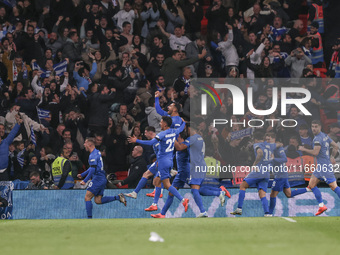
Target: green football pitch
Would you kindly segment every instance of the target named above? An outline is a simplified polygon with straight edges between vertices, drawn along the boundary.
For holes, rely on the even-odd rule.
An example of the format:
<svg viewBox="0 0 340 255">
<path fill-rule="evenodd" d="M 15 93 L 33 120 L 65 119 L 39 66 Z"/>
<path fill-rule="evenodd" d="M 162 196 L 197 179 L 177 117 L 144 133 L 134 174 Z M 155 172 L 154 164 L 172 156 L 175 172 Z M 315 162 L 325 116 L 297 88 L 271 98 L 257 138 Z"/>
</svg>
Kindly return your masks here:
<svg viewBox="0 0 340 255">
<path fill-rule="evenodd" d="M 195 255 L 206 254 L 210 255 L 217 254 L 247 254 L 251 255 L 256 254 L 286 254 L 309 254 L 340 254 L 340 217 L 302 217 L 292 218 L 297 222 L 291 222 L 281 218 L 272 218 L 240 218 L 168 219 L 103 219 L 81 220 L 16 220 L 0 221 L 1 245 L 1 254 L 39 255 L 92 254 L 108 255 L 113 254 L 153 254 L 164 255 L 191 254 Z M 149 242 L 150 232 L 156 232 L 165 240 L 165 242 Z"/>
</svg>

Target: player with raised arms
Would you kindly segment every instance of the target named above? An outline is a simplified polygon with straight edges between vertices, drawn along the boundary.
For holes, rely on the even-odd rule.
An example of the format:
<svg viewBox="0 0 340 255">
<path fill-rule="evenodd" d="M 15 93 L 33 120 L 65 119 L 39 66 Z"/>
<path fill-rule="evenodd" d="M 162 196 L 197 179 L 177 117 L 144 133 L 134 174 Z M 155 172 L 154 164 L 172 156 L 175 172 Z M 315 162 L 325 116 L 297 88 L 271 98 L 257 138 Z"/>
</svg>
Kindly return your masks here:
<svg viewBox="0 0 340 255">
<path fill-rule="evenodd" d="M 137 143 L 147 145 L 153 145 L 159 142 L 158 163 L 158 173 L 161 181 L 166 189 L 182 202 L 182 203 L 187 213 L 189 199 L 184 199 L 180 194 L 175 187 L 170 184 L 170 171 L 173 166 L 173 154 L 176 137 L 179 133 L 183 131 L 185 126 L 185 122 L 183 120 L 180 127 L 176 129 L 170 128 L 172 121 L 171 117 L 167 116 L 163 116 L 160 125 L 162 131 L 158 134 L 153 139 L 148 141 L 140 140 L 133 136 L 128 138 L 129 143 Z"/>
</svg>

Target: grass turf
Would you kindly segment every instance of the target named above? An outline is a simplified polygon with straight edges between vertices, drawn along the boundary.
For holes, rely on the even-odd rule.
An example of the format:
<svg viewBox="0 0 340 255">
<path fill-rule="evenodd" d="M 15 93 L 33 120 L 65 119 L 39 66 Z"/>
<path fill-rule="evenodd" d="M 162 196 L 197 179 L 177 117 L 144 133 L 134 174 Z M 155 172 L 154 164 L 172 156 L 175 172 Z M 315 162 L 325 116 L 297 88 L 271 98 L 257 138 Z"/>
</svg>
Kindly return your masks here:
<svg viewBox="0 0 340 255">
<path fill-rule="evenodd" d="M 31 255 L 44 254 L 49 255 L 56 254 L 60 255 L 71 254 L 137 254 L 160 255 L 193 254 L 197 255 L 204 254 L 259 254 L 263 255 L 268 254 L 310 254 L 335 254 L 339 252 L 340 217 L 304 217 L 294 218 L 297 222 L 289 222 L 281 218 L 240 218 L 168 219 L 103 219 L 81 220 L 16 220 L 0 221 L 1 244 L 1 254 L 20 254 Z M 148 241 L 151 231 L 156 232 L 165 239 L 165 243 L 156 243 Z"/>
</svg>

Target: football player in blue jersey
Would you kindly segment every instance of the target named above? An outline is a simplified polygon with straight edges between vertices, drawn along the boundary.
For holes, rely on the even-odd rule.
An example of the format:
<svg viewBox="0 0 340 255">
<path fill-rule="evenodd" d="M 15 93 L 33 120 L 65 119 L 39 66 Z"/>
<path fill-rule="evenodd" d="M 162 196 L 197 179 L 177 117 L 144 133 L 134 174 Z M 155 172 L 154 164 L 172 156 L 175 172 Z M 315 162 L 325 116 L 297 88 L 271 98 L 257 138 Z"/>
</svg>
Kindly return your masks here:
<svg viewBox="0 0 340 255">
<path fill-rule="evenodd" d="M 85 198 L 86 209 L 88 218 L 92 218 L 92 208 L 93 206 L 91 201 L 93 197 L 96 204 L 103 204 L 118 200 L 126 206 L 126 199 L 122 193 L 118 194 L 120 195 L 108 197 L 110 196 L 103 197 L 104 191 L 107 181 L 105 172 L 103 168 L 103 162 L 100 151 L 95 148 L 95 139 L 91 137 L 85 139 L 84 146 L 86 151 L 90 152 L 88 161 L 90 167 L 84 172 L 81 174 L 79 174 L 76 176 L 80 179 L 86 177 L 81 183 L 81 185 L 85 185 L 88 180 L 92 179 L 88 186 Z"/>
<path fill-rule="evenodd" d="M 155 175 L 157 175 L 157 167 L 158 161 L 154 161 L 156 162 L 152 163 L 148 170 L 144 173 L 135 190 L 130 193 L 126 194 L 126 196 L 136 199 L 139 192 L 146 184 L 148 179 L 152 177 L 152 176 L 156 176 L 153 183 L 156 187 L 156 189 L 153 204 L 149 207 L 144 210 L 147 211 L 154 211 L 158 210 L 157 204 L 161 193 L 160 177 Z M 153 140 L 156 136 L 155 128 L 151 126 L 149 126 L 145 128 L 145 133 L 144 131 L 145 137 L 149 140 Z M 159 142 L 153 145 L 153 149 L 156 156 L 157 157 L 159 149 Z"/>
<path fill-rule="evenodd" d="M 178 172 L 173 181 L 172 186 L 174 186 L 177 190 L 184 187 L 185 183 L 187 183 L 188 180 L 190 175 L 190 163 L 189 154 L 188 150 L 184 149 L 186 150 L 178 150 L 176 153 L 177 168 Z M 173 202 L 174 196 L 171 192 L 169 195 L 162 209 L 161 213 L 157 214 L 151 214 L 152 217 L 157 218 L 165 218 L 165 215 L 168 210 Z M 180 143 L 184 142 L 186 137 L 186 132 L 184 131 L 180 133 L 180 134 L 175 142 L 175 147 L 177 150 L 177 144 Z"/>
<path fill-rule="evenodd" d="M 175 187 L 170 184 L 170 171 L 173 166 L 173 154 L 176 137 L 179 133 L 183 131 L 185 126 L 185 122 L 183 121 L 179 128 L 175 129 L 169 127 L 172 125 L 172 118 L 168 116 L 163 116 L 160 125 L 162 130 L 156 137 L 149 141 L 140 140 L 133 136 L 128 138 L 129 143 L 137 143 L 147 145 L 153 145 L 159 142 L 158 163 L 158 174 L 162 183 L 167 190 L 182 202 L 182 203 L 187 213 L 189 199 L 184 199 L 180 194 Z"/>
<path fill-rule="evenodd" d="M 317 163 L 313 170 L 314 170 L 308 186 L 314 194 L 319 204 L 319 209 L 315 215 L 319 215 L 326 211 L 327 207 L 324 205 L 321 193 L 317 186 L 320 181 L 326 182 L 333 191 L 340 197 L 340 189 L 337 184 L 336 179 L 334 175 L 333 166 L 335 163 L 335 157 L 337 154 L 339 149 L 336 143 L 328 137 L 325 133 L 321 132 L 321 122 L 318 120 L 313 120 L 311 124 L 312 132 L 314 134 L 313 145 L 313 149 L 307 149 L 302 146 L 299 147 L 299 150 L 306 152 L 316 157 Z M 332 147 L 332 153 L 330 156 L 330 147 Z"/>
<path fill-rule="evenodd" d="M 172 124 L 170 128 L 179 128 L 182 123 L 182 118 L 179 116 L 180 106 L 178 103 L 173 103 L 168 106 L 168 112 L 164 111 L 160 106 L 159 99 L 160 94 L 157 90 L 155 93 L 155 106 L 157 113 L 161 115 L 162 116 L 167 116 L 171 117 L 172 121 Z"/>
<path fill-rule="evenodd" d="M 252 186 L 256 186 L 258 190 L 259 197 L 260 197 L 265 216 L 269 216 L 268 202 L 266 198 L 266 194 L 269 180 L 270 177 L 269 166 L 272 166 L 274 148 L 282 146 L 282 144 L 270 144 L 264 141 L 264 134 L 261 132 L 254 132 L 254 140 L 255 142 L 253 146 L 255 154 L 255 160 L 251 169 L 252 170 L 243 181 L 240 186 L 238 202 L 238 206 L 234 212 L 231 212 L 232 215 L 242 215 L 242 208 L 245 196 L 246 189 Z"/>
<path fill-rule="evenodd" d="M 299 189 L 291 190 L 290 185 L 288 179 L 288 172 L 285 166 L 285 162 L 287 162 L 287 157 L 283 147 L 279 147 L 274 150 L 273 166 L 274 172 L 274 178 L 272 186 L 272 190 L 270 195 L 269 216 L 273 215 L 274 210 L 276 205 L 276 198 L 279 193 L 283 191 L 287 198 L 293 197 L 297 195 L 305 193 L 311 189 L 307 188 L 303 188 Z M 266 134 L 266 142 L 271 144 L 275 144 L 276 140 L 276 134 L 271 132 Z"/>
</svg>

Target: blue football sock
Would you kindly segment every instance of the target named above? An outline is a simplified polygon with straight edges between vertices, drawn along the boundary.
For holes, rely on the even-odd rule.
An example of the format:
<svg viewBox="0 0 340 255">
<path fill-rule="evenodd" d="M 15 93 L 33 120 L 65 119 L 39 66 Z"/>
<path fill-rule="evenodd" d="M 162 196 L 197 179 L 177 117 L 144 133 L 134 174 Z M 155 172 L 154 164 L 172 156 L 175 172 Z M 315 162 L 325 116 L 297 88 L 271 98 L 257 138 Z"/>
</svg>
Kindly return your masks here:
<svg viewBox="0 0 340 255">
<path fill-rule="evenodd" d="M 135 192 L 138 194 L 138 193 L 141 189 L 145 187 L 146 184 L 148 179 L 143 177 L 142 177 L 134 191 Z"/>
<path fill-rule="evenodd" d="M 263 207 L 264 212 L 266 215 L 269 211 L 268 204 L 268 199 L 267 201 L 266 197 L 262 197 L 264 198 L 261 198 L 261 202 Z"/>
<path fill-rule="evenodd" d="M 202 186 L 199 190 L 200 194 L 203 196 L 219 196 L 221 191 L 219 191 L 221 190 L 217 191 L 213 189 L 210 188 L 212 187 L 205 186 L 203 188 Z"/>
<path fill-rule="evenodd" d="M 273 214 L 274 208 L 275 210 L 276 202 L 276 197 L 270 197 L 270 203 L 269 210 L 269 214 Z"/>
<path fill-rule="evenodd" d="M 161 194 L 161 192 L 162 188 L 160 187 L 156 187 L 155 189 L 155 193 L 153 201 L 154 204 L 157 204 L 160 196 Z"/>
<path fill-rule="evenodd" d="M 315 188 L 312 188 L 312 192 L 314 193 L 315 197 L 319 204 L 322 203 L 323 203 L 322 196 L 320 191 L 317 187 L 313 187 Z"/>
<path fill-rule="evenodd" d="M 247 191 L 243 190 L 239 190 L 238 206 L 238 208 L 242 208 L 245 196 L 245 192 Z"/>
<path fill-rule="evenodd" d="M 117 200 L 119 200 L 119 196 L 105 196 L 107 197 L 102 197 L 101 202 L 103 204 L 111 202 Z"/>
<path fill-rule="evenodd" d="M 170 186 L 168 190 L 170 192 L 178 199 L 181 201 L 183 200 L 183 198 L 175 187 L 171 186 Z"/>
<path fill-rule="evenodd" d="M 92 210 L 93 206 L 91 201 L 85 201 L 86 205 L 86 209 L 88 218 L 92 218 Z"/>
<path fill-rule="evenodd" d="M 200 195 L 199 190 L 195 189 L 191 189 L 191 191 L 193 195 L 195 202 L 199 208 L 201 213 L 205 212 L 205 210 L 203 204 L 202 199 Z"/>
<path fill-rule="evenodd" d="M 340 187 L 336 187 L 334 191 L 338 196 L 340 199 Z"/>
<path fill-rule="evenodd" d="M 165 215 L 169 208 L 173 202 L 174 198 L 174 196 L 172 196 L 168 195 L 168 197 L 165 203 L 163 209 L 162 207 L 161 214 L 164 215 Z"/>
<path fill-rule="evenodd" d="M 307 192 L 307 189 L 305 188 L 299 188 L 301 189 L 292 190 L 291 193 L 291 197 L 295 197 L 294 196 L 302 194 Z"/>
<path fill-rule="evenodd" d="M 162 182 L 161 184 L 161 188 L 164 189 L 164 186 Z"/>
</svg>

